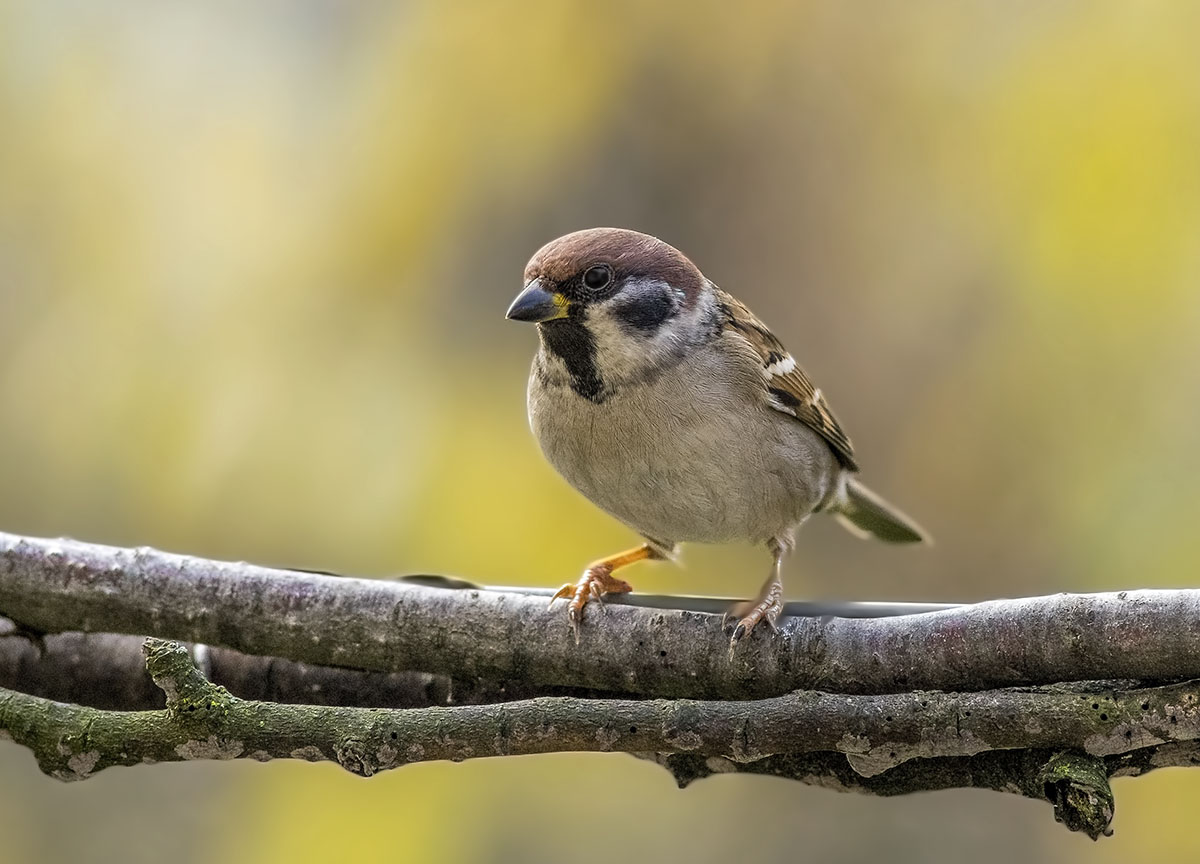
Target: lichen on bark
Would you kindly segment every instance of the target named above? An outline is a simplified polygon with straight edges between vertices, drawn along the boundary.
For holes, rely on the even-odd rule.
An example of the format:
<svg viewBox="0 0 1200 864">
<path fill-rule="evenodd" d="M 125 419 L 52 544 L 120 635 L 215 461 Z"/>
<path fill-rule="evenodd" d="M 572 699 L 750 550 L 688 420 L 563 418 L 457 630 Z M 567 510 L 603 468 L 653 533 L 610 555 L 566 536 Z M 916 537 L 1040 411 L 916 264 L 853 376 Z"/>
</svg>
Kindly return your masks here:
<svg viewBox="0 0 1200 864">
<path fill-rule="evenodd" d="M 1053 805 L 1055 819 L 1073 831 L 1083 831 L 1094 840 L 1112 834 L 1111 823 L 1114 812 L 1114 798 L 1108 780 L 1108 769 L 1103 760 L 1093 756 L 1076 752 L 1066 751 L 1054 754 L 1039 771 L 1037 779 L 1042 783 L 1043 794 Z"/>
</svg>

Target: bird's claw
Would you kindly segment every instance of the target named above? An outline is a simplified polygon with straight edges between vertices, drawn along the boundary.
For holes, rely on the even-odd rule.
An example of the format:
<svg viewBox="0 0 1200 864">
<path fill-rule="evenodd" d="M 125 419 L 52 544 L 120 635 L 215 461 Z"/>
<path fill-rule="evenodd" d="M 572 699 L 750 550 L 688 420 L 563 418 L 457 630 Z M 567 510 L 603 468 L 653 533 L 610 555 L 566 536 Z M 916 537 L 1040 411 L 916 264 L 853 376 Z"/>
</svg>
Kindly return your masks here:
<svg viewBox="0 0 1200 864">
<path fill-rule="evenodd" d="M 580 636 L 579 627 L 582 615 L 582 606 L 575 606 L 573 603 L 568 610 L 568 620 L 576 646 L 580 644 Z"/>
<path fill-rule="evenodd" d="M 610 568 L 596 565 L 588 568 L 577 582 L 563 584 L 551 598 L 547 608 L 552 607 L 556 599 L 569 598 L 568 619 L 576 644 L 580 642 L 580 626 L 584 607 L 593 600 L 598 602 L 603 612 L 608 612 L 603 600 L 604 595 L 610 593 L 626 593 L 632 591 L 632 586 L 623 580 L 612 576 Z"/>
<path fill-rule="evenodd" d="M 774 592 L 770 592 L 767 597 L 757 602 L 742 603 L 725 613 L 722 623 L 723 630 L 732 619 L 738 619 L 730 638 L 729 659 L 733 659 L 737 646 L 743 639 L 751 634 L 757 625 L 764 623 L 773 632 L 778 632 L 777 619 L 782 609 L 780 597 Z"/>
<path fill-rule="evenodd" d="M 553 608 L 554 603 L 557 599 L 569 597 L 574 593 L 575 587 L 575 583 L 564 583 L 551 597 L 546 609 Z"/>
</svg>

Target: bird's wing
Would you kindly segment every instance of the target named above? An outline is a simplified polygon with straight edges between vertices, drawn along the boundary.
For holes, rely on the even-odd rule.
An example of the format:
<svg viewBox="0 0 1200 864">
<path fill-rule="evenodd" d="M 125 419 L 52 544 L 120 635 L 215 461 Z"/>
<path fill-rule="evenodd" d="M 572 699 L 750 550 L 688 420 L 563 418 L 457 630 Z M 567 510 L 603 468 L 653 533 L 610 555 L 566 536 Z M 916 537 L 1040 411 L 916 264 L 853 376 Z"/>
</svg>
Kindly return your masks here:
<svg viewBox="0 0 1200 864">
<path fill-rule="evenodd" d="M 837 421 L 820 389 L 816 387 L 773 333 L 739 300 L 713 286 L 723 316 L 722 329 L 748 344 L 761 362 L 765 398 L 773 409 L 794 417 L 819 433 L 828 443 L 843 466 L 852 471 L 858 470 L 850 440 Z"/>
</svg>

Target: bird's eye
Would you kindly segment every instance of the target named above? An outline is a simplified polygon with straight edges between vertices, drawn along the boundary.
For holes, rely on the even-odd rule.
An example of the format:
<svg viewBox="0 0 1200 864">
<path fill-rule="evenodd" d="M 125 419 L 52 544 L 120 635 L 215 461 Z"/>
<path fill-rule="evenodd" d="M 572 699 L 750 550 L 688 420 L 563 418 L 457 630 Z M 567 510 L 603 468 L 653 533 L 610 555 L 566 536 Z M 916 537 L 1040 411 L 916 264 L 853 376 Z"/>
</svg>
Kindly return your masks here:
<svg viewBox="0 0 1200 864">
<path fill-rule="evenodd" d="M 588 268 L 583 275 L 583 282 L 586 287 L 591 290 L 596 291 L 600 290 L 608 286 L 612 280 L 612 271 L 607 265 L 599 265 Z"/>
</svg>

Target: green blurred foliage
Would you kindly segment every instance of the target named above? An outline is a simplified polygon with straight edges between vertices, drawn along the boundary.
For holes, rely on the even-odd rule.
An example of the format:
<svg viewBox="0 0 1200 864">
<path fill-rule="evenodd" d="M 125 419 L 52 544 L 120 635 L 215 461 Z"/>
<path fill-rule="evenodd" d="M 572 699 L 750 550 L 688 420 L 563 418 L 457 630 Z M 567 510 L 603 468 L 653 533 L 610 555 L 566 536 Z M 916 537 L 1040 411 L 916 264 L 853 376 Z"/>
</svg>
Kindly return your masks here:
<svg viewBox="0 0 1200 864">
<path fill-rule="evenodd" d="M 523 390 L 534 334 L 501 318 L 528 254 L 553 235 L 595 224 L 634 226 L 673 241 L 772 325 L 835 403 L 872 484 L 922 520 L 939 541 L 931 551 L 862 545 L 823 520 L 806 527 L 786 576 L 792 596 L 960 599 L 1187 583 L 1200 555 L 1200 449 L 1200 63 L 1194 49 L 1200 6 L 1168 2 L 953 3 L 523 3 L 83 3 L 0 1 L 0 528 L 359 573 L 443 571 L 490 583 L 557 584 L 632 537 L 570 490 L 542 461 L 525 427 Z M 1048 808 L 991 794 L 943 793 L 891 802 L 852 798 L 757 778 L 718 777 L 679 793 L 658 768 L 620 757 L 565 756 L 412 767 L 364 782 L 323 765 L 184 765 L 111 772 L 71 789 L 40 778 L 26 753 L 0 748 L 0 831 L 8 860 L 177 860 L 280 861 L 727 859 L 754 848 L 762 859 L 1048 861 L 1197 855 L 1186 814 L 1200 793 L 1190 772 L 1118 783 L 1117 837 L 1092 848 L 1051 823 Z M 743 595 L 761 582 L 767 561 L 759 550 L 689 548 L 685 567 L 650 565 L 632 574 L 640 590 Z"/>
</svg>

